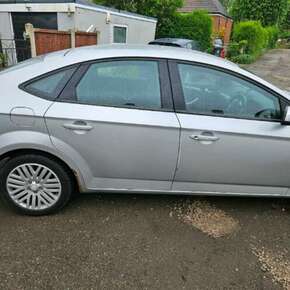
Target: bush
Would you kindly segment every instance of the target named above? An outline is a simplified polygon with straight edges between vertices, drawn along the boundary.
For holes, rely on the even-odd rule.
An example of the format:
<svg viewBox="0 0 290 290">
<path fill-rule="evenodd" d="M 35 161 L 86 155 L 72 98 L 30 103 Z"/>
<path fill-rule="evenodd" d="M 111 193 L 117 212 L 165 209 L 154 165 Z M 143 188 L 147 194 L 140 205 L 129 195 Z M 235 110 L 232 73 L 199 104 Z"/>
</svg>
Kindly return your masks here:
<svg viewBox="0 0 290 290">
<path fill-rule="evenodd" d="M 280 31 L 280 32 L 278 37 L 282 39 L 289 39 L 290 37 L 290 30 L 284 30 Z"/>
<path fill-rule="evenodd" d="M 0 53 L 0 67 L 5 67 L 7 64 L 7 60 L 6 56 L 2 53 Z"/>
<path fill-rule="evenodd" d="M 241 22 L 235 25 L 233 33 L 233 41 L 238 43 L 241 41 L 247 41 L 247 44 L 245 48 L 245 53 L 247 54 L 251 54 L 255 56 L 256 56 L 260 55 L 267 42 L 267 34 L 263 28 L 260 22 L 254 21 L 247 21 L 245 22 Z"/>
<path fill-rule="evenodd" d="M 231 61 L 236 62 L 234 63 L 245 64 L 249 64 L 255 61 L 256 59 L 256 57 L 252 55 L 248 54 L 241 54 L 233 57 L 231 57 Z"/>
<path fill-rule="evenodd" d="M 277 42 L 279 37 L 279 29 L 275 26 L 271 26 L 264 28 L 264 29 L 267 35 L 267 45 L 266 47 L 271 49 L 276 47 Z"/>
<path fill-rule="evenodd" d="M 239 42 L 231 42 L 228 47 L 227 54 L 229 57 L 233 57 L 237 56 L 241 54 L 244 54 L 245 48 L 246 47 L 248 42 L 245 40 L 243 40 Z"/>
<path fill-rule="evenodd" d="M 238 63 L 249 63 L 253 62 L 256 58 L 262 54 L 264 50 L 269 49 L 276 47 L 277 42 L 279 35 L 279 31 L 277 26 L 262 27 L 261 23 L 257 21 L 248 21 L 244 22 L 241 22 L 235 25 L 232 38 L 233 42 L 229 46 L 228 51 L 228 55 L 231 60 Z"/>
<path fill-rule="evenodd" d="M 211 46 L 212 22 L 211 18 L 206 11 L 200 10 L 196 10 L 191 13 L 186 14 L 176 13 L 174 17 L 171 21 L 171 25 L 168 27 L 167 31 L 163 31 L 162 37 L 186 38 L 194 40 L 198 42 L 204 51 L 210 48 Z"/>
</svg>

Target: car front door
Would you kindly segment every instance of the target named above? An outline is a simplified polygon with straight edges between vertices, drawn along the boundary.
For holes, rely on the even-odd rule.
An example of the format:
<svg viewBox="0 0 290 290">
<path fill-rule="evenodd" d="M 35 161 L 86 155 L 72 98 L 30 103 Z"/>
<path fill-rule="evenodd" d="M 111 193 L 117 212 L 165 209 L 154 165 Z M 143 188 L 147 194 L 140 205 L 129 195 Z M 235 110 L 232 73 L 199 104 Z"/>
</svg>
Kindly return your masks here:
<svg viewBox="0 0 290 290">
<path fill-rule="evenodd" d="M 273 92 L 253 82 L 238 75 L 212 67 L 189 63 L 172 63 L 170 65 L 171 77 L 175 81 L 173 86 L 175 102 L 177 113 L 182 129 L 181 134 L 180 153 L 178 165 L 173 187 L 174 190 L 219 193 L 284 194 L 290 185 L 289 173 L 290 169 L 290 127 L 281 125 L 281 118 L 284 100 Z"/>
<path fill-rule="evenodd" d="M 145 59 L 132 59 L 112 59 L 83 64 L 74 75 L 58 100 L 50 107 L 45 116 L 52 141 L 59 150 L 68 153 L 83 166 L 83 173 L 87 189 L 91 190 L 102 189 L 134 190 L 139 191 L 148 190 L 157 191 L 170 189 L 175 171 L 178 152 L 180 126 L 172 105 L 172 98 L 166 61 Z"/>
</svg>

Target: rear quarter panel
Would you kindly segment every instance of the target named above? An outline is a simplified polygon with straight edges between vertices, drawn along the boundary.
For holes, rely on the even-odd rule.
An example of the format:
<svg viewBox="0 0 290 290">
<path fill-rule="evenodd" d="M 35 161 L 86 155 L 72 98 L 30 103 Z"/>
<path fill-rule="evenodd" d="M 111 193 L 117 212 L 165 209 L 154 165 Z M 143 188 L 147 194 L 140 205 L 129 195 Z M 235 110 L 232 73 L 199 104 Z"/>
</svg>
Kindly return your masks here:
<svg viewBox="0 0 290 290">
<path fill-rule="evenodd" d="M 60 153 L 52 143 L 45 123 L 44 114 L 53 103 L 52 101 L 46 100 L 32 95 L 18 88 L 20 84 L 36 76 L 45 72 L 44 64 L 40 62 L 35 63 L 27 66 L 9 69 L 0 73 L 0 157 L 7 153 L 21 149 L 33 149 L 38 150 L 52 154 L 65 162 L 73 171 L 77 173 L 81 189 L 85 187 L 79 168 L 79 164 L 69 157 L 71 153 L 68 149 L 64 153 Z"/>
</svg>

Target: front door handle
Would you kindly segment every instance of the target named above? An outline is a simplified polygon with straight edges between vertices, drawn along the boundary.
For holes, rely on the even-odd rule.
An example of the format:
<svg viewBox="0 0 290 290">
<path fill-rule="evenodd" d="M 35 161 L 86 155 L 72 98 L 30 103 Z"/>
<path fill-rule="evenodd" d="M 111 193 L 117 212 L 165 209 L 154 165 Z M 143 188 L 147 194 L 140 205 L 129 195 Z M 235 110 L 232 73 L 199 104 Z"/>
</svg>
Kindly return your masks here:
<svg viewBox="0 0 290 290">
<path fill-rule="evenodd" d="M 89 131 L 93 129 L 93 127 L 89 125 L 85 122 L 81 121 L 77 121 L 73 123 L 63 124 L 63 127 L 70 130 L 79 131 Z"/>
<path fill-rule="evenodd" d="M 196 141 L 203 141 L 214 142 L 219 140 L 219 137 L 214 136 L 200 135 L 194 135 L 190 136 L 190 138 Z"/>
</svg>

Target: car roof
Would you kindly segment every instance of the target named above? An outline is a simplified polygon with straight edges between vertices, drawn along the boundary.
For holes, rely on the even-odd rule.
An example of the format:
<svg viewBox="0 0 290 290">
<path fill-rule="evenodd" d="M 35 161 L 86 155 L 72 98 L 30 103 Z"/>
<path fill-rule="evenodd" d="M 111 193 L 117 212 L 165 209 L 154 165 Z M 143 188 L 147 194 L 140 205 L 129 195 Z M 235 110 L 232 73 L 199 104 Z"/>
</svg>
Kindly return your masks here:
<svg viewBox="0 0 290 290">
<path fill-rule="evenodd" d="M 110 58 L 142 57 L 147 58 L 159 58 L 186 61 L 209 65 L 228 70 L 237 73 L 260 83 L 271 89 L 276 91 L 287 98 L 289 97 L 285 92 L 257 76 L 241 68 L 236 64 L 224 59 L 205 53 L 197 51 L 167 46 L 151 45 L 123 45 L 96 45 L 64 50 L 55 52 L 40 56 L 35 59 L 28 60 L 26 65 L 21 63 L 0 74 L 0 78 L 9 78 L 10 73 L 12 73 L 14 82 L 19 84 L 38 76 L 54 70 L 75 64 L 94 60 Z"/>
<path fill-rule="evenodd" d="M 44 58 L 44 62 L 48 63 L 52 63 L 52 59 L 56 65 L 70 65 L 70 64 L 98 59 L 108 58 L 127 57 L 135 57 L 158 58 L 174 59 L 192 61 L 222 67 L 229 69 L 238 69 L 237 65 L 231 62 L 215 56 L 197 51 L 166 46 L 150 45 L 98 45 L 96 46 L 87 46 L 49 54 Z"/>
</svg>

